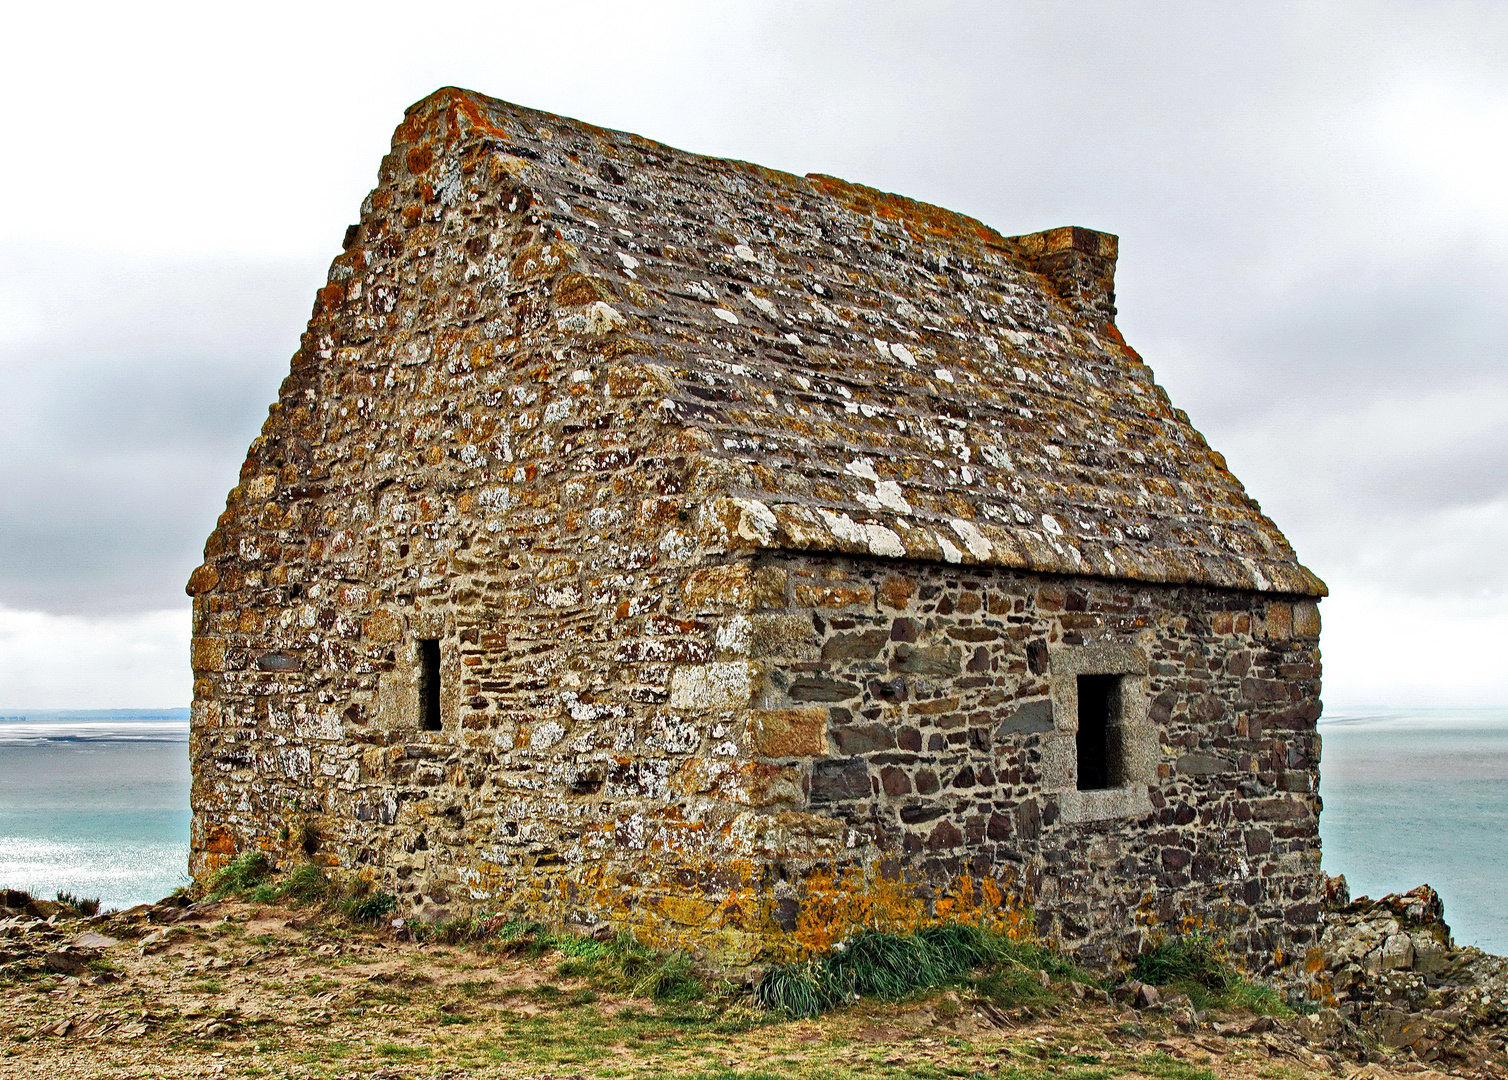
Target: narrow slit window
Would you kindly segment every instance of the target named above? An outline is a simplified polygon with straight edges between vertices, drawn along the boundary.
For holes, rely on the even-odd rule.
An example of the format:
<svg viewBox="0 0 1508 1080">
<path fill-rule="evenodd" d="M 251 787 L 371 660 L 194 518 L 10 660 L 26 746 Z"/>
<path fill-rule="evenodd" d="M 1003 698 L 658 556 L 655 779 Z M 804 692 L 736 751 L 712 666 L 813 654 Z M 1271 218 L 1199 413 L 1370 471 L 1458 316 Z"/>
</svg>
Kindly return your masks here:
<svg viewBox="0 0 1508 1080">
<path fill-rule="evenodd" d="M 1077 679 L 1078 712 L 1077 753 L 1077 790 L 1100 790 L 1119 787 L 1122 781 L 1120 765 L 1118 716 L 1121 677 L 1113 675 L 1080 675 Z"/>
<path fill-rule="evenodd" d="M 424 730 L 437 731 L 441 729 L 441 707 L 440 642 L 434 638 L 419 641 L 420 662 L 421 666 L 419 684 L 420 708 L 420 727 Z"/>
</svg>

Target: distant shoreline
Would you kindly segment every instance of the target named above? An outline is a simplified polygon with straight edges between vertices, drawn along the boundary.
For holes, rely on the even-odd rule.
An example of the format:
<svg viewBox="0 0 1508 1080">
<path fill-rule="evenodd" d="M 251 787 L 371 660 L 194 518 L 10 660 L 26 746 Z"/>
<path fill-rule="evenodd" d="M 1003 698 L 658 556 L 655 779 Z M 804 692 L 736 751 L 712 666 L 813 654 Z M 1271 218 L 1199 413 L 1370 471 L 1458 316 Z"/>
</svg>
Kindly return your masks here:
<svg viewBox="0 0 1508 1080">
<path fill-rule="evenodd" d="M 136 720 L 179 720 L 188 722 L 191 710 L 186 706 L 154 709 L 146 708 L 97 709 L 14 709 L 0 713 L 0 723 L 14 722 L 78 720 L 82 721 L 101 720 L 129 721 Z"/>
</svg>

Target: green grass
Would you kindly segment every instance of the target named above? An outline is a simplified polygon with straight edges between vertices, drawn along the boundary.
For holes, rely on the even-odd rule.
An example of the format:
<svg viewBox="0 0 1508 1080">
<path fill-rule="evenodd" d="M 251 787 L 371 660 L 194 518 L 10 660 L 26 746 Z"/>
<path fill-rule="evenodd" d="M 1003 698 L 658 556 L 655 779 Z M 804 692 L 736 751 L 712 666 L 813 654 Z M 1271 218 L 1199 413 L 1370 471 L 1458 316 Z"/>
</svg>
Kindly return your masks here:
<svg viewBox="0 0 1508 1080">
<path fill-rule="evenodd" d="M 212 900 L 218 900 L 233 894 L 245 894 L 260 884 L 272 874 L 272 867 L 266 855 L 259 851 L 243 852 L 212 876 L 208 886 L 208 897 Z"/>
<path fill-rule="evenodd" d="M 771 967 L 755 989 L 755 1000 L 765 1008 L 785 1016 L 814 1016 L 835 1006 L 865 998 L 894 1001 L 928 989 L 957 984 L 970 987 L 980 996 L 1002 1004 L 1041 1003 L 1056 998 L 1042 986 L 1040 972 L 1097 983 L 1055 953 L 1033 942 L 1018 942 L 998 932 L 973 924 L 943 924 L 903 934 L 862 929 L 827 955 L 799 964 Z"/>
<path fill-rule="evenodd" d="M 333 878 L 313 862 L 303 863 L 278 877 L 264 853 L 247 851 L 212 877 L 208 887 L 209 899 L 216 900 L 233 895 L 252 902 L 267 904 L 285 902 L 300 906 L 319 905 L 322 911 L 359 923 L 379 923 L 396 909 L 397 899 L 391 893 L 374 889 L 369 881 L 355 875 Z"/>
<path fill-rule="evenodd" d="M 557 931 L 536 922 L 482 915 L 444 920 L 428 926 L 418 925 L 411 928 L 417 938 L 435 944 L 478 944 L 501 951 L 520 953 L 536 959 L 554 951 L 564 954 L 555 971 L 563 978 L 585 979 L 600 989 L 653 999 L 660 1004 L 700 1000 L 708 994 L 708 986 L 685 955 L 661 953 L 640 943 L 629 934 L 619 933 L 603 940 L 566 931 Z"/>
<path fill-rule="evenodd" d="M 287 900 L 305 904 L 323 901 L 329 897 L 331 882 L 319 867 L 311 863 L 304 863 L 289 872 L 276 882 L 261 884 L 250 892 L 249 899 L 259 903 L 270 903 Z"/>
<path fill-rule="evenodd" d="M 1159 1080 L 1217 1080 L 1216 1074 L 1207 1068 L 1185 1062 L 1161 1052 L 1142 1056 L 1132 1066 L 1138 1073 Z"/>
<path fill-rule="evenodd" d="M 1217 993 L 1227 990 L 1239 977 L 1210 938 L 1200 933 L 1162 943 L 1138 956 L 1133 967 L 1134 974 L 1141 981 L 1160 986 L 1178 983 L 1194 983 Z"/>
<path fill-rule="evenodd" d="M 374 1048 L 380 1056 L 390 1060 L 412 1060 L 431 1056 L 431 1052 L 428 1048 L 409 1046 L 393 1043 L 381 1043 Z"/>
<path fill-rule="evenodd" d="M 59 890 L 56 895 L 57 902 L 64 904 L 73 909 L 82 916 L 91 917 L 98 914 L 101 902 L 100 898 L 82 898 L 73 893 Z"/>
<path fill-rule="evenodd" d="M 1233 967 L 1217 944 L 1204 934 L 1193 934 L 1161 943 L 1137 958 L 1133 967 L 1134 976 L 1144 982 L 1187 995 L 1196 1009 L 1241 1010 L 1266 1015 L 1285 1015 L 1292 1012 L 1275 991 L 1247 980 Z"/>
</svg>

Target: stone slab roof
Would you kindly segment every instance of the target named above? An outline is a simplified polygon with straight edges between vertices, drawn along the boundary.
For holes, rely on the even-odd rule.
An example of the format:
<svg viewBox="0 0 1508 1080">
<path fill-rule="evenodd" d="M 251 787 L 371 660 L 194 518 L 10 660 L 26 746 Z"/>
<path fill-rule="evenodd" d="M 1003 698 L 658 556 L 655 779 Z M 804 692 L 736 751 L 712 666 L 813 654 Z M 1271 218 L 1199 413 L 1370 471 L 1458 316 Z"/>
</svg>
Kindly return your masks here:
<svg viewBox="0 0 1508 1080">
<path fill-rule="evenodd" d="M 701 456 L 696 479 L 728 546 L 841 552 L 1316 596 L 1327 592 L 1128 345 L 1112 322 L 1116 237 L 1073 227 L 1011 238 L 960 214 L 826 176 L 797 176 L 738 161 L 710 158 L 460 90 L 446 88 L 414 106 L 397 132 L 383 177 L 421 185 L 431 202 L 462 203 L 481 185 L 513 207 L 521 199 L 553 229 L 553 241 L 516 257 L 557 263 L 555 328 L 642 364 L 660 396 L 655 420 L 682 425 Z"/>
</svg>

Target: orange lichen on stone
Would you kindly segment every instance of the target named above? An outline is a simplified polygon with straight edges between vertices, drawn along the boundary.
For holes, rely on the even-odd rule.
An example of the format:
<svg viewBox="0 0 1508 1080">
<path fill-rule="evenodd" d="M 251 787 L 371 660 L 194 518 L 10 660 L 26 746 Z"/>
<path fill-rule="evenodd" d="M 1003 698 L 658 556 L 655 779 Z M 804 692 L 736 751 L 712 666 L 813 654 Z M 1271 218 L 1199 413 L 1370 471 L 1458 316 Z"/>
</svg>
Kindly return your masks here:
<svg viewBox="0 0 1508 1080">
<path fill-rule="evenodd" d="M 968 239 L 1003 248 L 1006 242 L 998 232 L 973 218 L 913 199 L 823 174 L 808 174 L 807 179 L 830 196 L 861 213 L 871 214 L 884 220 L 901 222 L 917 241 L 938 237 L 950 239 Z"/>
<path fill-rule="evenodd" d="M 205 563 L 195 569 L 191 575 L 186 590 L 188 596 L 194 596 L 214 588 L 219 581 L 219 575 L 213 564 Z"/>
<path fill-rule="evenodd" d="M 693 572 L 687 576 L 683 591 L 684 600 L 694 610 L 738 611 L 749 612 L 761 609 L 784 606 L 787 579 L 782 572 L 770 567 L 756 569 L 746 564 L 739 564 L 716 566 Z"/>
<path fill-rule="evenodd" d="M 835 871 L 824 869 L 808 875 L 800 884 L 800 907 L 793 930 L 771 949 L 781 959 L 793 959 L 827 952 L 861 928 L 902 933 L 944 923 L 967 923 L 988 926 L 1020 940 L 1032 932 L 1032 913 L 1025 897 L 990 877 L 977 881 L 967 874 L 945 885 L 943 895 L 931 901 L 920 895 L 916 884 L 898 876 L 888 876 L 873 865 L 851 865 Z"/>
</svg>

